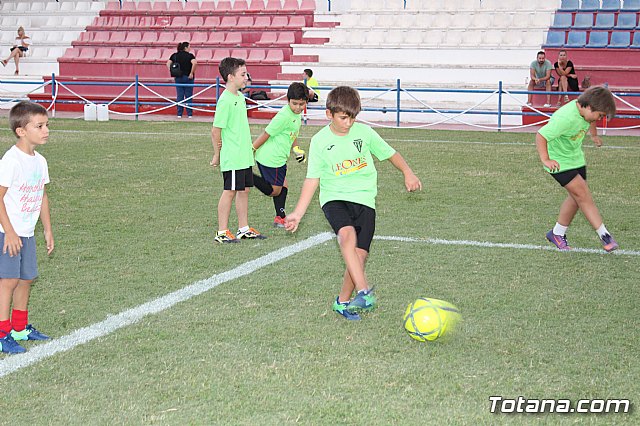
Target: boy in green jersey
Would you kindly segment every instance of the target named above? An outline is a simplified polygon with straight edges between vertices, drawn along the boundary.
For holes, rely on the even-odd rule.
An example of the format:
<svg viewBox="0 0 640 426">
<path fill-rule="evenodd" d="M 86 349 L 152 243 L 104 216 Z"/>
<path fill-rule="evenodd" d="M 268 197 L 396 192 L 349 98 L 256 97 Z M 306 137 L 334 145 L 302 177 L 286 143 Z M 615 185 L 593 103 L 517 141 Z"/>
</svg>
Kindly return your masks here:
<svg viewBox="0 0 640 426">
<path fill-rule="evenodd" d="M 248 196 L 249 190 L 253 185 L 252 167 L 254 163 L 251 137 L 246 108 L 245 98 L 241 90 L 246 87 L 247 79 L 247 72 L 245 60 L 229 57 L 222 60 L 219 66 L 219 71 L 226 84 L 226 88 L 218 100 L 211 133 L 214 151 L 214 155 L 210 164 L 215 167 L 220 166 L 223 176 L 224 186 L 218 205 L 218 231 L 213 241 L 221 243 L 237 243 L 242 238 L 255 239 L 262 239 L 266 238 L 253 228 L 248 226 Z M 238 220 L 238 231 L 235 236 L 228 230 L 228 222 L 232 205 L 234 198 Z"/>
<path fill-rule="evenodd" d="M 286 178 L 287 162 L 291 150 L 293 149 L 296 159 L 300 163 L 306 161 L 306 153 L 298 146 L 297 139 L 301 125 L 301 119 L 300 115 L 304 110 L 307 104 L 307 89 L 303 83 L 296 82 L 289 86 L 287 94 L 288 104 L 281 109 L 271 121 L 264 131 L 253 143 L 253 147 L 256 152 L 255 156 L 256 162 L 261 174 L 253 176 L 255 186 L 264 194 L 273 198 L 276 215 L 274 221 L 274 227 L 284 228 L 286 199 L 288 191 Z"/>
<path fill-rule="evenodd" d="M 566 232 L 579 208 L 597 233 L 606 251 L 610 252 L 618 248 L 618 244 L 607 230 L 593 199 L 586 181 L 586 165 L 582 145 L 585 134 L 589 133 L 596 147 L 600 147 L 603 143 L 597 134 L 596 122 L 604 117 L 612 118 L 616 111 L 615 101 L 610 91 L 604 87 L 598 86 L 588 89 L 574 101 L 568 103 L 556 111 L 547 124 L 540 129 L 536 136 L 537 151 L 546 171 L 550 173 L 558 183 L 567 190 L 568 195 L 561 207 L 555 227 L 546 234 L 546 238 L 560 250 L 570 250 L 566 237 Z"/>
<path fill-rule="evenodd" d="M 377 173 L 373 161 L 373 155 L 380 160 L 388 160 L 404 174 L 405 186 L 408 191 L 421 190 L 422 184 L 400 154 L 391 147 L 369 126 L 354 121 L 361 108 L 360 97 L 355 89 L 341 85 L 329 93 L 326 103 L 326 114 L 331 123 L 319 131 L 311 140 L 307 174 L 296 209 L 286 217 L 285 229 L 295 232 L 315 193 L 316 189 L 320 187 L 319 199 L 326 218 L 337 236 L 340 248 L 346 267 L 341 291 L 332 307 L 334 311 L 350 320 L 360 320 L 358 312 L 371 310 L 375 307 L 376 301 L 365 274 L 365 266 L 375 228 L 375 199 L 377 192 Z M 356 296 L 350 299 L 355 289 Z"/>
</svg>

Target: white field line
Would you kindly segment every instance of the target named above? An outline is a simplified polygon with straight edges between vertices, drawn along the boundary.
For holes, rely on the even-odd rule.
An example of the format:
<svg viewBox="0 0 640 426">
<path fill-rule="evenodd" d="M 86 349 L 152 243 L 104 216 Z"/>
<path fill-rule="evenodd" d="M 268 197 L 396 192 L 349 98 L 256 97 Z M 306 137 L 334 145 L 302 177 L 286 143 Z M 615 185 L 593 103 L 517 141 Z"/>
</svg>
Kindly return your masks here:
<svg viewBox="0 0 640 426">
<path fill-rule="evenodd" d="M 526 244 L 504 243 L 498 243 L 463 240 L 448 240 L 433 238 L 416 238 L 389 236 L 375 236 L 374 239 L 379 240 L 406 242 L 423 243 L 437 245 L 455 245 L 488 248 L 507 248 L 514 249 L 541 250 L 560 251 L 554 246 L 550 245 L 536 245 Z M 619 255 L 640 256 L 640 251 L 632 250 L 618 250 L 608 253 L 602 249 L 574 248 L 566 253 L 571 253 L 575 252 L 580 253 L 598 254 Z"/>
<path fill-rule="evenodd" d="M 103 321 L 77 330 L 69 334 L 30 349 L 26 354 L 10 356 L 0 361 L 0 378 L 61 352 L 69 350 L 100 337 L 105 336 L 119 329 L 137 322 L 146 316 L 160 312 L 170 308 L 179 303 L 190 299 L 214 288 L 221 284 L 252 273 L 257 270 L 334 238 L 334 234 L 325 232 L 243 264 L 231 270 L 213 276 L 207 279 L 199 281 L 174 292 L 107 318 Z M 452 245 L 488 248 L 502 248 L 532 250 L 558 250 L 554 247 L 528 244 L 496 243 L 465 240 L 450 240 L 430 238 L 415 238 L 391 236 L 374 236 L 376 240 L 431 244 L 436 245 Z M 595 254 L 606 254 L 605 250 L 597 249 L 573 248 L 571 252 Z M 611 254 L 620 255 L 640 256 L 640 251 L 630 250 L 616 250 Z"/>
<path fill-rule="evenodd" d="M 233 269 L 194 283 L 174 292 L 109 317 L 103 321 L 77 330 L 69 334 L 32 348 L 24 354 L 9 356 L 0 361 L 0 378 L 63 351 L 71 350 L 77 346 L 107 335 L 119 329 L 137 322 L 146 316 L 160 312 L 170 308 L 179 303 L 190 299 L 214 288 L 221 284 L 252 273 L 257 270 L 275 263 L 286 258 L 327 241 L 334 237 L 332 233 L 325 232 L 268 254 L 243 264 Z"/>
</svg>

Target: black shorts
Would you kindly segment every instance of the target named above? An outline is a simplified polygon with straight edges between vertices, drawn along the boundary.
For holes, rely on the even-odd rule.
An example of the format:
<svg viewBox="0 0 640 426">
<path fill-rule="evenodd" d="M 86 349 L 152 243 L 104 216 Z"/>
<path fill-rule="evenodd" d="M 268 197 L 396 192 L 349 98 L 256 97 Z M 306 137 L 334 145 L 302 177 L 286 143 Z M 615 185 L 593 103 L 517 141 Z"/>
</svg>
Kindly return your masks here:
<svg viewBox="0 0 640 426">
<path fill-rule="evenodd" d="M 245 188 L 254 186 L 253 179 L 253 174 L 252 169 L 250 166 L 249 168 L 238 170 L 231 170 L 222 172 L 223 176 L 224 184 L 224 190 L 230 190 L 241 191 L 245 190 Z"/>
<path fill-rule="evenodd" d="M 577 176 L 579 175 L 586 181 L 587 177 L 586 170 L 586 166 L 582 166 L 582 167 L 575 169 L 568 170 L 563 172 L 556 173 L 552 173 L 553 178 L 564 187 L 570 182 Z"/>
<path fill-rule="evenodd" d="M 330 201 L 323 205 L 322 209 L 329 223 L 337 236 L 340 229 L 346 226 L 354 226 L 357 237 L 357 247 L 369 252 L 375 229 L 375 222 L 376 214 L 375 210 L 367 206 L 356 203 L 345 201 Z"/>
<path fill-rule="evenodd" d="M 279 167 L 273 167 L 265 166 L 256 161 L 259 170 L 264 180 L 272 185 L 279 186 L 283 186 L 286 177 L 287 169 L 287 165 L 285 164 Z"/>
</svg>

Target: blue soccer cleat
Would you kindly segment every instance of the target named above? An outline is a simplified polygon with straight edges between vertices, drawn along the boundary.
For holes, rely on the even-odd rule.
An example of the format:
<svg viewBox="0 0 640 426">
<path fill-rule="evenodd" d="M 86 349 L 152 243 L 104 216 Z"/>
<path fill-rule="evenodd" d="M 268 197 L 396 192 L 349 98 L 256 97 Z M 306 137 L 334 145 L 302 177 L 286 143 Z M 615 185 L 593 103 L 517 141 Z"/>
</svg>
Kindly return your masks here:
<svg viewBox="0 0 640 426">
<path fill-rule="evenodd" d="M 0 352 L 11 354 L 15 354 L 22 353 L 26 352 L 26 349 L 19 345 L 14 339 L 9 332 L 5 337 L 0 339 Z"/>
<path fill-rule="evenodd" d="M 332 307 L 333 311 L 342 316 L 348 320 L 360 320 L 361 318 L 357 313 L 353 313 L 348 311 L 349 302 L 345 302 L 343 303 L 339 302 L 339 298 L 337 298 Z"/>
<path fill-rule="evenodd" d="M 364 312 L 373 310 L 377 306 L 377 302 L 375 297 L 373 293 L 373 287 L 372 289 L 359 291 L 351 302 L 347 305 L 347 310 L 352 313 L 360 311 Z"/>
<path fill-rule="evenodd" d="M 34 327 L 29 323 L 24 330 L 17 332 L 19 331 L 12 330 L 11 333 L 12 337 L 17 341 L 36 340 L 49 340 L 50 337 L 40 332 Z"/>
</svg>

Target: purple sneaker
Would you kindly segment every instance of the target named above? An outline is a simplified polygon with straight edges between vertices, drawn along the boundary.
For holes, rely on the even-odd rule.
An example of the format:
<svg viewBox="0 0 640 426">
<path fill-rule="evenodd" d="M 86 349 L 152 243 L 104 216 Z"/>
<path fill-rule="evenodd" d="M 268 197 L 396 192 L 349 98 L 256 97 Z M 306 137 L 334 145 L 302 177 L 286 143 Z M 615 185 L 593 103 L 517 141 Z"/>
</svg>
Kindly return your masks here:
<svg viewBox="0 0 640 426">
<path fill-rule="evenodd" d="M 611 252 L 619 247 L 618 243 L 616 242 L 610 234 L 605 234 L 601 239 L 603 246 L 604 250 L 607 252 Z"/>
<path fill-rule="evenodd" d="M 550 230 L 546 235 L 547 240 L 554 244 L 558 249 L 562 251 L 566 251 L 571 250 L 571 248 L 568 244 L 567 242 L 566 235 L 557 235 L 553 233 L 553 230 Z"/>
</svg>

